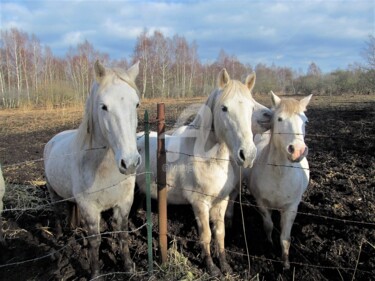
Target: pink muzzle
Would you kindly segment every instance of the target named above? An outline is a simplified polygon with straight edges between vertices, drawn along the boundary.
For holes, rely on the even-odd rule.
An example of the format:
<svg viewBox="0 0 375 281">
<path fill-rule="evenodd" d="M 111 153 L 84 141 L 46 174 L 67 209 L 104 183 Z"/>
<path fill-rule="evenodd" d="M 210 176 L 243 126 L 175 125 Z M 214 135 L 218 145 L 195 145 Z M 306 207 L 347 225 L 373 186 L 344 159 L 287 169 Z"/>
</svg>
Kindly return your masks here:
<svg viewBox="0 0 375 281">
<path fill-rule="evenodd" d="M 300 162 L 303 158 L 307 156 L 308 152 L 308 147 L 303 143 L 299 143 L 297 144 L 290 144 L 287 148 L 288 154 L 289 152 L 288 159 L 292 162 Z"/>
</svg>

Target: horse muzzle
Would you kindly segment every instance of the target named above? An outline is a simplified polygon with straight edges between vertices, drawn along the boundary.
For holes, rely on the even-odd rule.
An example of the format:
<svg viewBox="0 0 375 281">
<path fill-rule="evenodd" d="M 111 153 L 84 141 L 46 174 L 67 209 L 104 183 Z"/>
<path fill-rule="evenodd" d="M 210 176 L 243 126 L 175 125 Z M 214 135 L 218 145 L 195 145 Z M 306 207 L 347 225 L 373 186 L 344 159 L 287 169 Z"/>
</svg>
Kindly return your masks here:
<svg viewBox="0 0 375 281">
<path fill-rule="evenodd" d="M 238 149 L 236 157 L 236 162 L 238 166 L 246 168 L 251 168 L 255 159 L 256 155 L 256 148 L 255 146 L 251 149 L 247 149 L 247 150 L 243 148 Z"/>
<path fill-rule="evenodd" d="M 141 157 L 138 152 L 137 154 L 132 157 L 122 158 L 119 161 L 119 169 L 120 173 L 125 174 L 131 174 L 136 172 L 136 169 L 140 166 L 142 159 L 141 161 Z"/>
<path fill-rule="evenodd" d="M 308 147 L 305 145 L 292 145 L 292 144 L 287 147 L 288 157 L 289 161 L 294 162 L 292 163 L 297 163 L 301 161 L 302 161 L 303 158 L 307 156 L 308 152 Z"/>
</svg>

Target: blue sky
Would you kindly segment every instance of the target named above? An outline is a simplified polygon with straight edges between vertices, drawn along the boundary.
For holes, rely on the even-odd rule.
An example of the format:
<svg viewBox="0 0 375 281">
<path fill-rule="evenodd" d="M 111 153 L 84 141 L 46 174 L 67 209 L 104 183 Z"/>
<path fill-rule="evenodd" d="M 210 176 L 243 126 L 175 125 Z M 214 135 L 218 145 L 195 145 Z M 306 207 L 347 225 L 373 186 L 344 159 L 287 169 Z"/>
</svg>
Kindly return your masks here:
<svg viewBox="0 0 375 281">
<path fill-rule="evenodd" d="M 52 0 L 14 1 L 0 0 L 0 21 L 2 29 L 16 27 L 30 34 L 35 34 L 43 44 L 50 46 L 55 55 L 64 56 L 70 47 L 87 40 L 99 51 L 108 53 L 112 59 L 129 58 L 133 52 L 137 36 L 146 28 L 151 32 L 158 29 L 171 38 L 175 33 L 185 37 L 188 41 L 197 43 L 199 56 L 202 62 L 214 62 L 222 48 L 228 55 L 235 55 L 242 63 L 249 63 L 253 66 L 260 63 L 291 67 L 296 70 L 305 70 L 313 60 L 325 73 L 340 68 L 345 70 L 350 63 L 364 62 L 360 54 L 369 35 L 375 35 L 375 1 L 360 0 L 292 1 L 219 1 L 215 0 L 197 1 L 118 1 Z"/>
</svg>

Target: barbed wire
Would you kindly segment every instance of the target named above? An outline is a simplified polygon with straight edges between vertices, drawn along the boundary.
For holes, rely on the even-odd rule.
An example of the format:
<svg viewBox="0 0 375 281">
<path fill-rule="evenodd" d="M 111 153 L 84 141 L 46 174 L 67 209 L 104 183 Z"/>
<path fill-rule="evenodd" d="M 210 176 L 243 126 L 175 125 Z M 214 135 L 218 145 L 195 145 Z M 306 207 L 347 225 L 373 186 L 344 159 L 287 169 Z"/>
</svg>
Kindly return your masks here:
<svg viewBox="0 0 375 281">
<path fill-rule="evenodd" d="M 0 268 L 15 266 L 21 265 L 27 263 L 33 262 L 47 258 L 52 256 L 62 251 L 68 247 L 70 246 L 70 242 L 69 244 L 65 245 L 58 249 L 48 254 L 38 257 L 17 262 L 10 263 L 4 264 L 0 264 Z M 133 230 L 123 231 L 112 231 L 95 234 L 89 235 L 87 236 L 74 239 L 75 243 L 85 239 L 88 239 L 96 237 L 106 235 L 124 233 L 132 233 L 137 232 L 142 228 L 147 226 L 147 223 L 144 223 L 144 224 L 137 228 Z"/>
<path fill-rule="evenodd" d="M 331 266 L 317 265 L 305 263 L 297 262 L 290 261 L 290 264 L 292 264 L 300 266 L 310 267 L 320 269 L 342 270 L 353 271 L 353 272 L 357 271 L 368 274 L 373 274 L 373 272 L 365 270 L 359 270 L 355 268 L 345 267 L 335 266 Z M 167 235 L 172 239 L 178 239 L 199 244 L 203 244 L 204 242 L 186 237 L 182 237 L 174 234 L 168 233 Z M 283 261 L 254 255 L 249 255 L 250 258 L 259 260 L 268 261 L 274 263 L 283 263 L 281 262 Z M 225 249 L 226 252 L 242 256 L 247 256 L 247 254 L 231 250 Z M 158 234 L 160 233 L 156 231 L 154 231 Z M 211 243 L 207 243 L 205 244 L 209 244 Z"/>
<path fill-rule="evenodd" d="M 346 223 L 358 224 L 371 226 L 375 226 L 375 223 L 362 221 L 350 220 L 315 214 L 297 211 L 296 213 L 299 214 L 321 218 Z M 21 211 L 40 210 L 44 207 L 68 201 L 74 200 L 74 197 L 71 197 L 53 202 L 33 208 L 22 208 L 6 209 L 2 212 Z M 333 266 L 324 266 L 307 264 L 295 262 L 290 263 L 300 266 L 305 266 L 326 269 L 333 269 L 357 271 L 372 274 L 372 272 L 360 270 L 356 268 L 349 268 Z M 29 262 L 31 262 L 46 258 L 62 251 L 70 245 L 65 245 L 59 249 L 46 255 L 33 259 L 1 265 L 0 268 L 8 266 L 20 265 Z M 3 168 L 8 168 L 31 164 L 33 163 L 45 161 L 44 157 L 39 159 L 31 160 L 7 165 L 3 165 Z M 234 161 L 232 160 L 224 159 L 200 156 L 193 155 L 181 152 L 170 151 L 166 150 L 165 152 L 182 154 L 188 156 L 214 160 L 227 161 Z M 255 163 L 258 165 L 264 165 L 279 166 L 291 168 L 301 168 L 287 165 L 281 165 L 265 163 Z M 338 136 L 322 135 L 314 134 L 305 136 L 312 137 L 340 138 Z M 252 259 L 262 259 L 267 261 L 280 263 L 281 261 L 254 256 L 249 255 Z M 202 193 L 196 190 L 189 190 L 184 188 L 180 188 L 188 191 L 201 193 L 207 196 L 215 197 L 220 199 L 220 197 Z M 93 193 L 102 191 L 115 186 L 120 182 L 95 191 Z M 106 149 L 106 147 L 96 147 L 98 148 L 85 149 L 84 151 Z M 241 203 L 245 206 L 252 207 L 257 207 L 256 205 L 249 203 Z M 109 232 L 98 234 L 100 235 L 120 233 L 126 231 L 122 231 L 118 232 Z M 82 151 L 62 155 L 66 157 L 74 155 L 76 153 L 82 153 Z M 147 222 L 139 228 L 129 232 L 135 232 L 147 225 Z M 186 125 L 195 129 L 200 129 L 195 125 Z M 227 250 L 226 251 L 238 254 L 245 255 L 245 254 Z M 240 202 L 233 200 L 228 200 L 239 205 Z M 184 239 L 195 242 L 199 242 L 185 237 Z M 144 132 L 142 135 L 137 137 L 137 139 L 144 137 Z M 142 173 L 138 173 L 137 176 L 140 175 L 147 174 L 147 172 Z M 280 211 L 280 209 L 272 208 L 268 209 Z M 86 238 L 90 238 L 98 235 L 94 235 L 85 237 Z M 154 120 L 153 123 L 160 122 L 159 120 Z M 202 128 L 212 131 L 212 128 Z M 79 238 L 75 240 L 78 241 L 85 238 Z M 278 133 L 281 134 L 293 134 L 291 133 Z M 134 173 L 128 177 L 136 175 Z M 120 271 L 119 274 L 123 274 Z M 169 187 L 176 188 L 171 186 Z M 61 156 L 57 158 L 61 158 Z"/>
<path fill-rule="evenodd" d="M 278 135 L 303 135 L 307 138 L 316 138 L 314 137 L 321 138 L 344 139 L 347 139 L 347 136 L 341 136 L 332 134 L 326 135 L 328 134 L 312 134 L 306 133 L 306 134 L 290 132 L 273 132 L 270 130 L 268 130 L 262 133 L 258 133 L 258 135 L 268 135 L 266 134 L 273 135 L 271 134 Z M 200 126 L 192 124 L 179 124 L 164 122 L 160 122 L 165 124 L 169 129 L 178 129 L 182 127 L 186 127 L 191 128 L 198 130 L 202 129 L 203 130 L 212 132 L 216 131 L 211 127 L 208 127 Z M 150 125 L 155 124 L 160 121 L 156 120 L 154 121 L 144 122 L 144 124 L 148 124 Z M 366 136 L 366 137 L 370 138 L 375 137 L 375 135 L 371 134 L 370 135 Z M 351 135 L 353 133 L 347 133 L 347 135 Z"/>
<path fill-rule="evenodd" d="M 310 213 L 298 211 L 289 211 L 291 212 L 307 216 L 312 216 L 320 218 L 338 221 L 344 223 L 360 224 L 361 225 L 375 226 L 375 222 L 370 222 L 353 220 L 337 218 L 328 216 Z M 241 203 L 239 201 L 228 199 L 227 198 L 205 193 L 201 191 L 179 187 L 174 186 L 167 183 L 166 186 L 167 186 L 171 188 L 176 188 L 194 193 L 198 193 L 198 194 L 214 198 L 215 199 L 224 200 L 233 203 L 239 204 Z M 241 204 L 244 206 L 257 208 L 258 207 L 256 204 L 252 204 L 247 202 L 242 202 Z M 265 208 L 271 211 L 283 211 L 282 209 L 278 208 L 273 208 L 267 207 Z M 160 184 L 161 186 L 164 184 Z"/>
<path fill-rule="evenodd" d="M 28 160 L 21 162 L 9 164 L 2 165 L 3 169 L 25 165 L 29 165 L 34 163 L 41 162 L 51 159 L 57 159 L 63 157 L 67 157 L 75 155 L 83 152 L 99 150 L 107 149 L 106 145 L 100 147 L 90 148 L 74 152 L 61 155 L 57 157 L 40 158 L 32 160 Z M 305 134 L 305 138 L 310 138 L 314 137 L 323 138 L 341 139 L 345 139 L 348 137 L 343 137 L 335 135 L 310 134 L 309 134 Z M 303 135 L 298 133 L 289 133 L 285 132 L 277 133 L 267 132 L 267 131 L 260 134 L 260 135 L 267 134 L 293 135 Z M 170 151 L 166 151 L 172 153 L 177 153 L 182 154 L 187 156 L 191 156 L 203 158 L 210 158 L 196 155 L 188 154 L 182 152 Z M 280 165 L 276 164 L 265 164 L 263 165 L 280 166 L 294 168 L 298 168 L 293 166 Z M 194 125 L 183 125 L 191 128 L 198 129 L 202 127 Z M 146 132 L 142 132 L 142 135 L 137 136 L 137 140 L 143 138 Z M 233 161 L 231 160 L 217 158 L 211 158 L 214 160 L 220 160 Z M 147 123 L 152 124 L 158 122 L 158 120 L 155 120 Z M 203 128 L 204 129 L 210 131 L 214 130 L 211 128 Z M 365 138 L 372 138 L 372 135 L 370 135 Z M 179 126 L 175 128 L 180 128 Z"/>
<path fill-rule="evenodd" d="M 329 216 L 299 211 L 291 211 L 298 214 L 320 218 L 328 220 L 332 220 L 344 223 L 345 224 L 347 223 L 364 225 L 371 226 L 375 226 L 375 223 L 371 222 L 337 218 Z M 66 198 L 48 203 L 49 204 L 40 205 L 36 207 L 22 208 L 8 208 L 3 210 L 3 213 L 12 212 L 17 212 L 38 211 L 56 204 L 67 202 L 74 202 L 76 197 L 72 196 L 73 197 Z M 236 204 L 240 204 L 240 202 L 235 200 L 229 199 L 225 197 L 215 196 L 217 195 L 208 194 L 198 190 L 189 189 L 181 187 L 177 187 L 167 183 L 166 185 L 170 188 L 176 188 L 190 192 L 199 194 L 214 198 L 214 199 L 225 200 L 232 203 Z M 84 194 L 87 195 L 103 191 L 110 188 L 114 187 L 125 179 L 113 184 L 91 192 Z M 242 202 L 241 204 L 244 206 L 257 208 L 258 206 L 256 204 L 252 204 L 248 202 Z M 139 176 L 149 174 L 154 176 L 153 172 L 144 172 L 136 174 Z M 278 208 L 266 208 L 272 211 L 282 211 L 282 209 Z M 125 176 L 126 178 L 134 176 L 134 174 Z M 155 183 L 158 184 L 155 179 Z"/>
<path fill-rule="evenodd" d="M 110 185 L 90 192 L 86 192 L 86 191 L 81 194 L 67 198 L 62 199 L 50 202 L 50 203 L 42 205 L 36 206 L 38 207 L 21 208 L 17 208 L 5 209 L 2 211 L 3 213 L 10 212 L 17 212 L 22 211 L 20 212 L 33 211 L 38 211 L 50 206 L 55 205 L 66 202 L 74 202 L 77 197 L 82 196 L 82 194 L 87 195 L 89 195 L 104 191 L 105 190 L 115 187 L 122 182 L 127 179 L 131 177 L 133 177 L 137 175 L 149 174 L 153 175 L 153 173 L 151 172 L 141 172 L 143 173 L 124 175 L 122 179 Z"/>
<path fill-rule="evenodd" d="M 2 213 L 17 211 L 17 212 L 36 211 L 41 210 L 52 205 L 61 203 L 69 201 L 74 201 L 75 196 L 70 197 L 59 200 L 33 208 L 20 208 L 4 209 Z M 352 220 L 346 219 L 336 218 L 328 216 L 313 214 L 309 213 L 305 213 L 298 211 L 297 213 L 305 215 L 318 217 L 330 220 L 333 220 L 345 223 L 361 224 L 365 225 L 374 226 L 375 223 Z M 97 190 L 84 194 L 98 193 L 106 189 L 114 187 L 124 180 L 130 177 L 144 175 L 148 172 L 141 172 L 136 174 L 125 175 L 121 180 L 115 183 Z M 254 163 L 254 165 L 267 165 L 301 169 L 308 170 L 307 168 L 295 167 L 291 165 L 282 165 L 266 163 Z M 198 156 L 180 152 L 175 152 L 166 150 L 166 152 L 172 153 L 176 153 L 205 159 L 212 159 L 211 157 Z M 11 167 L 18 165 L 27 164 L 34 161 L 43 161 L 43 159 L 34 160 L 28 161 L 12 164 Z M 205 194 L 196 190 L 190 190 L 184 189 L 187 191 L 200 193 L 207 196 L 214 196 L 209 194 Z M 218 158 L 214 158 L 212 160 L 227 161 L 234 161 L 232 160 Z M 256 205 L 248 203 L 242 203 L 251 207 L 257 207 Z M 272 208 L 268 209 L 273 210 L 280 211 L 280 209 Z M 239 202 L 233 200 L 229 200 L 234 203 L 238 204 Z M 170 185 L 168 186 L 172 188 L 178 188 L 174 186 Z M 4 165 L 3 168 L 9 167 L 9 165 Z M 224 200 L 224 198 L 220 198 L 218 199 Z M 154 176 L 152 172 L 149 173 Z M 101 147 L 96 149 L 102 149 Z"/>
</svg>

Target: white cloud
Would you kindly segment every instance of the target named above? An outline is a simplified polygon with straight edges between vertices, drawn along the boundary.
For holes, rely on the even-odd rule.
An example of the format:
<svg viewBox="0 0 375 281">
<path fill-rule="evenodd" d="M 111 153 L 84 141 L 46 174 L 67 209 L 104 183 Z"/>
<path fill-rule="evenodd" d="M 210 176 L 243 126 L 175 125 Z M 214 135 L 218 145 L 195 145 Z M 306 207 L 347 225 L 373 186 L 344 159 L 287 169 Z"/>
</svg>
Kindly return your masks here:
<svg viewBox="0 0 375 281">
<path fill-rule="evenodd" d="M 199 46 L 198 51 L 203 62 L 217 59 L 218 52 L 222 49 L 253 65 L 257 62 L 271 63 L 276 61 L 293 67 L 311 59 L 318 59 L 317 64 L 343 64 L 344 68 L 355 56 L 360 60 L 360 49 L 369 34 L 374 34 L 374 15 L 375 3 L 371 1 L 247 1 L 243 0 L 227 1 L 208 0 L 182 2 L 125 1 L 49 1 L 45 0 L 16 2 L 1 1 L 1 28 L 7 29 L 13 26 L 35 35 L 45 44 L 64 54 L 68 48 L 86 40 L 94 44 L 95 48 L 108 51 L 111 56 L 121 53 L 130 53 L 137 37 L 146 27 L 151 33 L 158 29 L 166 36 L 180 35 L 191 41 L 195 40 Z M 119 46 L 127 46 L 128 50 L 119 50 Z M 342 55 L 342 59 L 337 59 L 336 54 Z M 328 63 L 332 56 L 336 60 Z"/>
<path fill-rule="evenodd" d="M 74 46 L 81 42 L 85 39 L 82 33 L 83 32 L 77 31 L 73 31 L 71 32 L 66 33 L 68 34 L 63 35 L 62 40 L 63 45 L 68 46 Z"/>
</svg>

